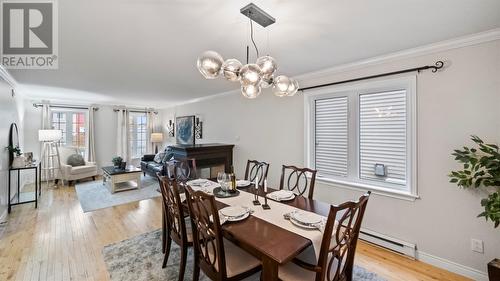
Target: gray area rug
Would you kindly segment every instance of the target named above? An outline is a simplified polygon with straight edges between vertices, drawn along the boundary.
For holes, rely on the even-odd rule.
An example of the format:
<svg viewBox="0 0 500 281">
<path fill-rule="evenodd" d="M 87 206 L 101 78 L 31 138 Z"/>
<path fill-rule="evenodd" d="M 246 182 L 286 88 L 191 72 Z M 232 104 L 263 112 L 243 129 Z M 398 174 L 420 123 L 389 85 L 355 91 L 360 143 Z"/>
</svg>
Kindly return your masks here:
<svg viewBox="0 0 500 281">
<path fill-rule="evenodd" d="M 178 281 L 178 276 L 180 253 L 180 249 L 175 242 L 172 242 L 172 247 L 167 266 L 164 270 L 161 268 L 163 257 L 161 250 L 161 230 L 157 230 L 152 232 L 142 234 L 138 236 L 119 242 L 105 246 L 103 250 L 104 259 L 112 281 L 155 281 L 159 280 L 170 281 Z M 363 268 L 355 265 L 353 277 L 353 281 L 385 281 L 374 273 L 369 272 Z M 192 280 L 193 255 L 190 249 L 188 256 L 185 276 L 183 280 Z M 258 281 L 261 274 L 255 274 L 245 280 L 254 281 Z M 209 280 L 201 271 L 200 280 L 205 281 Z"/>
<path fill-rule="evenodd" d="M 75 186 L 76 192 L 83 211 L 87 212 L 110 207 L 161 196 L 161 194 L 156 190 L 160 187 L 157 179 L 147 176 L 141 176 L 141 189 L 123 191 L 112 194 L 107 187 L 103 184 L 102 180 L 79 183 Z"/>
</svg>

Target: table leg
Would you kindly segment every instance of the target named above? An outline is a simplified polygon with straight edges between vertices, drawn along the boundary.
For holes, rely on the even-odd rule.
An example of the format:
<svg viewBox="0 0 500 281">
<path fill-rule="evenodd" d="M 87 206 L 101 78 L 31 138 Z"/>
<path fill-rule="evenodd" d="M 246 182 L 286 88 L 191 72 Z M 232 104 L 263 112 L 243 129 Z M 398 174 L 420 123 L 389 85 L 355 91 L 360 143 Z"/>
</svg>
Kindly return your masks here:
<svg viewBox="0 0 500 281">
<path fill-rule="evenodd" d="M 35 208 L 37 208 L 38 198 L 38 192 L 37 188 L 38 190 L 37 175 L 37 170 L 35 167 Z"/>
<path fill-rule="evenodd" d="M 18 169 L 17 172 L 17 197 L 18 199 L 17 201 L 19 204 L 20 200 L 20 169 Z"/>
<path fill-rule="evenodd" d="M 9 170 L 8 173 L 8 199 L 7 197 L 8 205 L 8 213 L 12 212 L 11 211 L 11 170 Z"/>
<path fill-rule="evenodd" d="M 38 172 L 38 181 L 39 195 L 41 196 L 42 187 L 41 184 L 41 162 L 40 162 L 36 170 L 35 171 L 37 174 Z"/>
<path fill-rule="evenodd" d="M 136 179 L 137 185 L 137 189 L 141 189 L 142 185 L 141 187 L 141 176 L 139 173 L 139 175 Z"/>
<path fill-rule="evenodd" d="M 262 262 L 262 280 L 271 281 L 275 280 L 279 280 L 278 277 L 278 263 L 270 258 L 266 257 L 263 257 Z"/>
</svg>

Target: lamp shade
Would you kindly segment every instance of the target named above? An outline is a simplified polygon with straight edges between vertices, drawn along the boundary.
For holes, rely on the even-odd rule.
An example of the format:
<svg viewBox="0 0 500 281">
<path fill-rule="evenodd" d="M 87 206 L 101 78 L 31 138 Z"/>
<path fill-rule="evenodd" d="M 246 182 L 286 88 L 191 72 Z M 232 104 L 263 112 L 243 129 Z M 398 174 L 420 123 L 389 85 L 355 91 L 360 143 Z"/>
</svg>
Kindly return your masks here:
<svg viewBox="0 0 500 281">
<path fill-rule="evenodd" d="M 61 139 L 62 137 L 62 131 L 60 130 L 48 129 L 44 129 L 46 130 L 39 130 L 38 133 L 38 137 L 39 141 L 43 142 L 44 141 L 57 141 Z"/>
<path fill-rule="evenodd" d="M 151 136 L 151 142 L 156 143 L 161 143 L 163 140 L 163 133 L 152 133 Z"/>
</svg>

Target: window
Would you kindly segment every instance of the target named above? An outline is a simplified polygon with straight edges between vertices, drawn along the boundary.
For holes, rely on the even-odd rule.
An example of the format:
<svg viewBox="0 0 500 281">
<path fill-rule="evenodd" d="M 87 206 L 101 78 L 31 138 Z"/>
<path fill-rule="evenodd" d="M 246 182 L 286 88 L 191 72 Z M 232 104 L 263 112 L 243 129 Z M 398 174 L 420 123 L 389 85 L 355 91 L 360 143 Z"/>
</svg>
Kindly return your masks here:
<svg viewBox="0 0 500 281">
<path fill-rule="evenodd" d="M 356 84 L 351 86 L 325 88 L 306 94 L 306 109 L 307 161 L 309 166 L 315 167 L 318 172 L 318 180 L 330 182 L 342 187 L 367 189 L 392 196 L 408 198 L 416 198 L 416 146 L 415 141 L 416 103 L 415 98 L 416 80 L 414 76 L 388 80 Z"/>
<path fill-rule="evenodd" d="M 58 144 L 61 146 L 73 146 L 78 148 L 84 157 L 86 150 L 86 112 L 70 110 L 52 110 L 52 126 L 54 129 L 58 129 L 62 131 L 62 137 Z"/>
<path fill-rule="evenodd" d="M 147 140 L 146 136 L 147 130 L 147 117 L 146 113 L 130 112 L 129 115 L 129 135 L 130 149 L 132 158 L 139 158 L 146 153 L 147 145 Z"/>
</svg>

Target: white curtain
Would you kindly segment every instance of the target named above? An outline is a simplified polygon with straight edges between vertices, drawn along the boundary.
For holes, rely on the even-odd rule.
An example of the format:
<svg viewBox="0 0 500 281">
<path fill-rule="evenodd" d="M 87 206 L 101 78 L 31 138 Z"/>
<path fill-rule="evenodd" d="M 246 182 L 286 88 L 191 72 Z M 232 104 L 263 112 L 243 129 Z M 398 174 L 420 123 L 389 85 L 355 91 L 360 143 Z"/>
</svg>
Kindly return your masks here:
<svg viewBox="0 0 500 281">
<path fill-rule="evenodd" d="M 88 125 L 87 150 L 86 148 L 87 154 L 87 161 L 90 162 L 96 162 L 95 145 L 95 128 L 94 121 L 95 109 L 94 105 L 89 107 L 88 116 Z"/>
<path fill-rule="evenodd" d="M 149 111 L 148 113 L 147 111 L 147 145 L 146 154 L 150 154 L 154 153 L 155 149 L 155 144 L 151 142 L 151 134 L 155 132 L 157 120 L 156 115 L 153 111 Z"/>
<path fill-rule="evenodd" d="M 42 103 L 42 114 L 41 125 L 40 129 L 52 129 L 52 120 L 51 109 L 50 104 L 46 103 Z M 50 166 L 51 165 L 50 161 L 49 156 L 52 152 L 48 151 L 44 151 L 49 147 L 47 146 L 46 148 L 44 142 L 40 142 L 40 158 L 42 166 L 42 168 L 46 168 Z M 49 174 L 47 170 L 43 170 L 45 171 L 41 174 L 42 180 L 49 180 L 53 178 L 54 176 L 53 174 Z"/>
<path fill-rule="evenodd" d="M 122 157 L 124 161 L 129 162 L 131 158 L 130 154 L 129 139 L 129 114 L 128 110 L 124 109 L 119 109 L 117 113 L 117 144 L 116 149 L 117 147 L 116 155 Z"/>
</svg>

